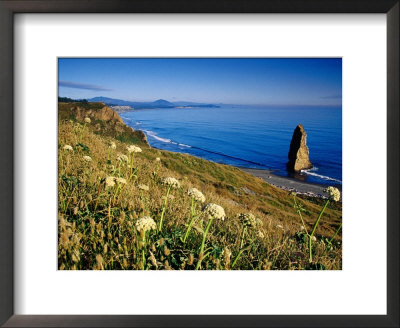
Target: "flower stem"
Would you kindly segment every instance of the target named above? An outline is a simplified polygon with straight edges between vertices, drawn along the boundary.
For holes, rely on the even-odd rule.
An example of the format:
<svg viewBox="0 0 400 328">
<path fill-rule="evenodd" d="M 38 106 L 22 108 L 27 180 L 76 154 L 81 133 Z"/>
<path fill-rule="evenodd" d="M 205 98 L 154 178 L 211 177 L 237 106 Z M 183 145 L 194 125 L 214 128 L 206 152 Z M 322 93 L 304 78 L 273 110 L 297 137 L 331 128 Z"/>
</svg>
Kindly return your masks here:
<svg viewBox="0 0 400 328">
<path fill-rule="evenodd" d="M 206 237 L 212 222 L 213 221 L 213 217 L 212 216 L 209 220 L 209 221 L 203 234 L 203 238 L 199 254 L 199 259 L 196 266 L 195 270 L 198 270 L 201 264 L 204 248 Z"/>
<path fill-rule="evenodd" d="M 129 180 L 132 179 L 132 175 L 134 160 L 134 156 L 132 152 L 130 155 L 130 171 Z"/>
<path fill-rule="evenodd" d="M 304 221 L 300 210 L 298 208 L 296 200 L 296 197 L 295 196 L 293 197 L 297 213 L 298 213 L 301 220 L 303 226 L 307 235 L 309 235 Z"/>
<path fill-rule="evenodd" d="M 244 226 L 242 231 L 240 244 L 239 249 L 239 251 L 242 249 L 244 240 L 244 236 L 247 228 L 247 226 Z"/>
<path fill-rule="evenodd" d="M 245 248 L 240 250 L 238 254 L 234 260 L 231 266 L 231 268 L 233 268 L 240 257 L 244 251 L 249 250 L 251 247 L 251 245 Z"/>
<path fill-rule="evenodd" d="M 144 232 L 143 240 L 142 253 L 142 270 L 146 269 L 145 268 L 145 262 L 146 264 L 145 255 L 146 237 L 146 232 Z"/>
<path fill-rule="evenodd" d="M 160 233 L 162 229 L 162 225 L 165 212 L 168 200 L 168 198 L 171 188 L 171 186 L 169 186 L 167 192 L 166 197 L 164 201 L 163 208 L 161 215 L 159 226 L 159 231 Z"/>
<path fill-rule="evenodd" d="M 311 264 L 312 260 L 312 238 L 318 225 L 321 218 L 326 208 L 329 203 L 329 199 L 327 199 L 327 200 L 319 215 L 317 220 L 316 221 L 314 225 L 311 233 L 309 236 L 309 241 L 308 239 L 309 245 L 309 261 Z"/>
<path fill-rule="evenodd" d="M 328 242 L 328 243 L 330 246 L 332 242 L 335 237 L 336 237 L 340 230 L 342 226 L 342 223 L 341 223 L 336 231 L 332 237 Z M 326 247 L 324 251 L 321 256 L 321 257 L 326 253 L 327 249 Z"/>
<path fill-rule="evenodd" d="M 194 199 L 192 196 L 191 207 L 191 214 L 189 224 L 184 237 L 183 242 L 184 244 L 188 236 L 194 221 Z"/>
</svg>

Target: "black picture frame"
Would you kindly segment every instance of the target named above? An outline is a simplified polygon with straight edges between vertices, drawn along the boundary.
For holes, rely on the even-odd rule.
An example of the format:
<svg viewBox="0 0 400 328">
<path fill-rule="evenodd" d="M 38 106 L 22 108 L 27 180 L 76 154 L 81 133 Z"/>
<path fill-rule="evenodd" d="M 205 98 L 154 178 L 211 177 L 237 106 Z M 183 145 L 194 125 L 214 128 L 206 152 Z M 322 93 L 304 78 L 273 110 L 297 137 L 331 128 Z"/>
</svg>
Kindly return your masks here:
<svg viewBox="0 0 400 328">
<path fill-rule="evenodd" d="M 0 0 L 0 109 L 1 113 L 0 126 L 0 314 L 0 324 L 6 327 L 159 327 L 167 326 L 174 327 L 243 327 L 399 327 L 399 170 L 399 41 L 399 0 L 274 0 L 270 1 L 248 0 L 204 0 L 200 1 L 178 0 L 97 0 L 87 1 L 62 0 L 58 1 L 50 0 L 28 1 L 12 0 Z M 106 316 L 92 315 L 14 315 L 13 247 L 14 171 L 13 156 L 14 152 L 13 75 L 13 18 L 15 13 L 385 13 L 387 17 L 387 247 L 387 315 L 326 315 L 294 315 L 290 316 L 268 315 L 247 316 L 203 315 L 190 316 L 184 315 L 161 315 L 157 316 L 131 315 Z"/>
</svg>

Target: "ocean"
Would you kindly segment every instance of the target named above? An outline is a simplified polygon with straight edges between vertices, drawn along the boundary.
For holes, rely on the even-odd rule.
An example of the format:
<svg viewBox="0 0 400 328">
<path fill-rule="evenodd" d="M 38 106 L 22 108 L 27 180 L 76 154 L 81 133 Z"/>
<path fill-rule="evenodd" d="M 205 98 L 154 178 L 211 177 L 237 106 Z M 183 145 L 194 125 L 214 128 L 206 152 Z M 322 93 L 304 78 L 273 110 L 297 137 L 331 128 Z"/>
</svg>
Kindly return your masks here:
<svg viewBox="0 0 400 328">
<path fill-rule="evenodd" d="M 228 106 L 224 105 L 219 108 L 175 108 L 143 109 L 119 113 L 125 123 L 135 129 L 144 131 L 151 146 L 160 149 L 189 154 L 219 163 L 227 164 L 241 167 L 273 170 L 274 174 L 290 177 L 308 182 L 329 185 L 342 185 L 342 107 L 272 106 L 265 107 L 251 106 Z M 287 173 L 286 166 L 291 138 L 294 130 L 299 123 L 303 125 L 307 135 L 307 143 L 310 153 L 310 159 L 314 167 L 299 174 Z"/>
</svg>

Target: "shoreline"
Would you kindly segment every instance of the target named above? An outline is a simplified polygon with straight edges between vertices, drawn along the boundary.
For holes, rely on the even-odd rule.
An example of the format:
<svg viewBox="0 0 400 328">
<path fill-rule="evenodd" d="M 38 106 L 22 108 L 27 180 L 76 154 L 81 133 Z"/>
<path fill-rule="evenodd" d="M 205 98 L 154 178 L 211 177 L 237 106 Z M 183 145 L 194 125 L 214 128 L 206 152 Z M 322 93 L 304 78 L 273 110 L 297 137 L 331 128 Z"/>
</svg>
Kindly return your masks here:
<svg viewBox="0 0 400 328">
<path fill-rule="evenodd" d="M 297 194 L 304 195 L 310 197 L 327 198 L 328 194 L 323 191 L 329 186 L 327 185 L 309 182 L 300 181 L 294 178 L 280 176 L 273 173 L 273 170 L 263 169 L 246 168 L 232 165 L 229 164 L 217 163 L 218 164 L 226 165 L 238 168 L 239 169 L 256 177 L 260 178 L 269 184 L 286 191 L 290 192 L 294 192 Z M 196 157 L 209 161 L 211 161 L 194 155 L 182 152 L 176 152 L 178 153 Z M 173 151 L 159 148 L 149 145 L 152 148 L 157 149 L 162 151 L 173 152 Z M 341 190 L 341 186 L 339 189 Z"/>
<path fill-rule="evenodd" d="M 328 185 L 311 182 L 300 181 L 300 180 L 290 177 L 285 177 L 272 173 L 275 171 L 268 169 L 258 169 L 241 167 L 229 164 L 218 163 L 221 164 L 228 165 L 239 169 L 256 177 L 260 178 L 265 181 L 265 182 L 283 190 L 310 197 L 316 197 L 326 199 L 329 195 L 324 191 L 328 186 Z M 185 154 L 203 159 L 209 161 L 211 161 L 201 157 L 193 155 L 189 153 L 181 152 L 177 151 L 177 153 Z M 174 152 L 174 151 L 155 147 L 149 144 L 150 147 L 156 149 L 163 151 Z M 135 131 L 139 131 L 145 133 L 141 129 Z M 341 192 L 341 185 L 339 188 Z M 331 184 L 337 187 L 335 184 Z M 128 125 L 124 122 L 128 126 Z"/>
<path fill-rule="evenodd" d="M 274 174 L 272 170 L 254 169 L 250 168 L 236 167 L 241 170 L 259 178 L 270 184 L 283 190 L 295 192 L 295 193 L 311 197 L 327 198 L 328 195 L 323 190 L 329 186 L 320 184 L 300 181 L 293 178 L 288 177 L 284 177 Z"/>
</svg>

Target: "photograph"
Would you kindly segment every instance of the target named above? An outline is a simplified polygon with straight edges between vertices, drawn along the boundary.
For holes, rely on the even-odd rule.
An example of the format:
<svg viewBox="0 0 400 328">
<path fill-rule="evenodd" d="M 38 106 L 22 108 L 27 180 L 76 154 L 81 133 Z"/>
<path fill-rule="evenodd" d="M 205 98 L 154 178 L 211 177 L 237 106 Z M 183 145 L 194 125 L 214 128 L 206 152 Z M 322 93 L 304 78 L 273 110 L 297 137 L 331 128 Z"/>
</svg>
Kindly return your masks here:
<svg viewBox="0 0 400 328">
<path fill-rule="evenodd" d="M 58 209 L 57 240 L 58 270 L 342 270 L 342 57 L 292 58 L 226 58 L 222 57 L 176 58 L 58 57 L 58 93 Z"/>
</svg>

